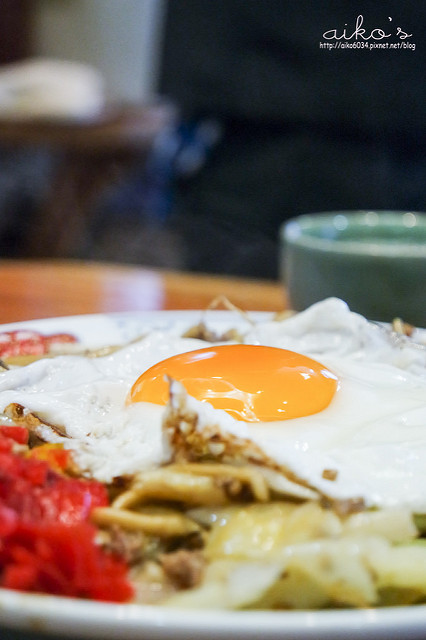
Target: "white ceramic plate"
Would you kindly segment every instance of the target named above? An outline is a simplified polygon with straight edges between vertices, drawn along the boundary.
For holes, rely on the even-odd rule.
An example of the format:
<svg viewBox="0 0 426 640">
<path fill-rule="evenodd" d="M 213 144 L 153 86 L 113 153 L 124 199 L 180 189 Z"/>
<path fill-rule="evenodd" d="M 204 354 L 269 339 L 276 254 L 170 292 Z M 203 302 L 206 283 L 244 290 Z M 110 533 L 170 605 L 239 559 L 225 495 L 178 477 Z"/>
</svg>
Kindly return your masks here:
<svg viewBox="0 0 426 640">
<path fill-rule="evenodd" d="M 34 595 L 0 589 L 0 638 L 7 637 L 7 629 L 24 632 L 29 639 L 36 632 L 59 638 L 75 637 L 93 640 L 113 639 L 128 640 L 229 640 L 290 640 L 303 639 L 330 640 L 335 638 L 379 640 L 426 639 L 426 606 L 406 607 L 380 609 L 285 612 L 252 611 L 242 612 L 206 611 L 181 611 L 159 607 L 102 603 L 43 595 Z M 84 345 L 97 346 L 126 342 L 153 327 L 165 327 L 178 323 L 184 329 L 200 321 L 204 313 L 199 311 L 179 311 L 175 312 L 154 312 L 66 317 L 16 323 L 0 326 L 0 331 L 19 328 L 31 328 L 44 332 L 70 332 L 76 335 Z M 221 330 L 241 322 L 241 316 L 232 312 L 212 311 L 208 315 Z M 254 313 L 252 317 L 266 317 L 271 314 Z"/>
<path fill-rule="evenodd" d="M 297 640 L 302 639 L 331 640 L 335 638 L 373 640 L 422 639 L 426 638 L 426 607 L 375 609 L 359 611 L 347 610 L 308 612 L 259 612 L 183 611 L 133 605 L 114 605 L 46 596 L 35 596 L 0 589 L 0 615 L 1 623 L 15 629 L 53 634 L 57 639 L 73 637 L 95 640 L 111 639 L 130 640 L 261 640 Z M 4 634 L 0 628 L 0 638 Z"/>
</svg>

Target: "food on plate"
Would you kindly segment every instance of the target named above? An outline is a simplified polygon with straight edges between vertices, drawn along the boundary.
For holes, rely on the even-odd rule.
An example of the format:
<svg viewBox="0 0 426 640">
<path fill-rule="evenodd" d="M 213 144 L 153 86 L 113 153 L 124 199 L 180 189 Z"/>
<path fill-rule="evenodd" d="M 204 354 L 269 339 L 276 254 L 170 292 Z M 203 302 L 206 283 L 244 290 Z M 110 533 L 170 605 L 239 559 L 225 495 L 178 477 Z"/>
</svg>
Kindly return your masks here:
<svg viewBox="0 0 426 640">
<path fill-rule="evenodd" d="M 28 441 L 28 429 L 17 426 L 0 426 L 0 561 L 2 586 L 17 589 L 36 591 L 46 591 L 60 595 L 90 598 L 100 600 L 124 601 L 131 597 L 133 590 L 127 576 L 127 568 L 124 560 L 106 552 L 95 540 L 98 531 L 89 520 L 90 513 L 94 508 L 108 505 L 108 494 L 104 485 L 96 481 L 69 477 L 61 472 L 67 468 L 69 457 L 67 450 L 51 445 L 30 449 L 24 448 Z"/>
<path fill-rule="evenodd" d="M 64 345 L 74 344 L 78 341 L 74 335 L 66 333 L 58 333 L 46 335 L 36 331 L 25 329 L 6 331 L 0 333 L 0 358 L 19 364 L 26 364 L 31 361 L 32 357 L 37 357 L 43 355 L 54 354 L 60 349 L 64 349 Z"/>
<path fill-rule="evenodd" d="M 77 524 L 97 532 L 87 537 L 111 564 L 126 562 L 128 585 L 119 569 L 117 599 L 177 607 L 250 608 L 303 608 L 383 606 L 391 604 L 412 604 L 426 602 L 426 498 L 425 481 L 426 437 L 426 348 L 421 331 L 386 328 L 350 311 L 342 300 L 328 299 L 298 314 L 278 316 L 229 313 L 226 330 L 209 311 L 197 326 L 152 326 L 140 339 L 101 352 L 86 352 L 76 343 L 66 354 L 39 358 L 24 366 L 7 362 L 0 376 L 0 410 L 4 438 L 11 467 L 36 460 L 52 478 L 103 488 L 106 498 L 90 504 Z M 0 585 L 20 588 L 6 579 L 11 566 L 0 525 Z M 9 481 L 0 469 L 0 508 L 11 510 Z M 34 581 L 21 588 L 67 594 Z M 87 588 L 71 594 L 96 599 Z M 29 434 L 19 443 L 12 434 Z"/>
<path fill-rule="evenodd" d="M 319 412 L 328 406 L 337 388 L 337 377 L 317 361 L 291 351 L 260 345 L 232 344 L 204 348 L 173 356 L 156 364 L 141 375 L 132 387 L 129 396 L 129 402 L 147 402 L 166 405 L 169 400 L 170 391 L 167 377 L 181 382 L 190 396 L 206 401 L 217 409 L 222 409 L 237 419 L 250 422 L 286 420 Z"/>
</svg>

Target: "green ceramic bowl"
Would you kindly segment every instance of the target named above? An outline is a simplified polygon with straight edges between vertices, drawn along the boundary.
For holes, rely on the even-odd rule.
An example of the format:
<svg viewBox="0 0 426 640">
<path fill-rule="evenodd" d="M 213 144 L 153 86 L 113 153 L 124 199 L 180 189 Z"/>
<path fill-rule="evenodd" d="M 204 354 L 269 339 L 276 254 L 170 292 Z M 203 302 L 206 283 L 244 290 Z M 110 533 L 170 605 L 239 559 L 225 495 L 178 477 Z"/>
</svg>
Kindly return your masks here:
<svg viewBox="0 0 426 640">
<path fill-rule="evenodd" d="M 346 301 L 352 310 L 361 313 L 370 319 L 388 322 L 397 317 L 420 327 L 426 327 L 426 213 L 390 211 L 331 212 L 305 215 L 290 220 L 283 224 L 280 231 L 281 248 L 281 271 L 287 290 L 290 306 L 296 310 L 302 310 L 315 302 L 331 296 L 336 296 Z"/>
</svg>

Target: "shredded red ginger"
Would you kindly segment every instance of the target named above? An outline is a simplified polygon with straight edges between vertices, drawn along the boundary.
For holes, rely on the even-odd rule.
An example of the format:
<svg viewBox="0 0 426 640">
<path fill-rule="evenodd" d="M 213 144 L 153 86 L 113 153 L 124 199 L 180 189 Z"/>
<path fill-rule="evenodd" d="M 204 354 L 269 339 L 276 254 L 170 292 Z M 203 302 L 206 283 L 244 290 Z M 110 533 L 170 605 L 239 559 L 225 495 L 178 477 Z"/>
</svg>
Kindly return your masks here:
<svg viewBox="0 0 426 640">
<path fill-rule="evenodd" d="M 0 587 L 65 596 L 98 600 L 124 602 L 132 597 L 133 591 L 127 576 L 127 567 L 124 561 L 108 553 L 94 541 L 98 530 L 89 520 L 92 508 L 108 505 L 108 497 L 105 487 L 99 482 L 68 477 L 52 468 L 46 459 L 14 453 L 12 448 L 27 443 L 26 428 L 18 426 L 0 426 Z M 59 456 L 58 460 L 64 462 L 64 457 Z"/>
<path fill-rule="evenodd" d="M 62 333 L 45 335 L 33 330 L 21 329 L 17 330 L 0 332 L 0 358 L 5 359 L 22 355 L 30 355 L 34 356 L 47 354 L 53 346 L 57 345 L 77 342 L 76 337 L 71 334 Z"/>
</svg>

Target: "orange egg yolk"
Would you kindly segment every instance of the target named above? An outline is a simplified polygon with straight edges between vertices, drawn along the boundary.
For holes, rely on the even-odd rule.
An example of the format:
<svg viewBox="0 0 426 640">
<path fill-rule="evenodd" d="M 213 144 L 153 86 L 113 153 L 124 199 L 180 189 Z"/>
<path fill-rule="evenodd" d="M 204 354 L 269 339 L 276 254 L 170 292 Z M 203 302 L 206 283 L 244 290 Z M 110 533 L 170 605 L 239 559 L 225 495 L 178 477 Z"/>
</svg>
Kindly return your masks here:
<svg viewBox="0 0 426 640">
<path fill-rule="evenodd" d="M 161 361 L 144 372 L 133 385 L 127 402 L 148 402 L 163 405 L 169 400 L 169 387 L 166 376 L 179 381 L 190 395 L 201 401 L 206 401 L 218 409 L 224 410 L 238 420 L 249 422 L 282 420 L 310 415 L 321 411 L 329 405 L 336 391 L 338 383 L 336 376 L 319 362 L 297 353 L 279 348 L 256 345 L 224 345 L 214 346 L 180 354 Z"/>
</svg>

